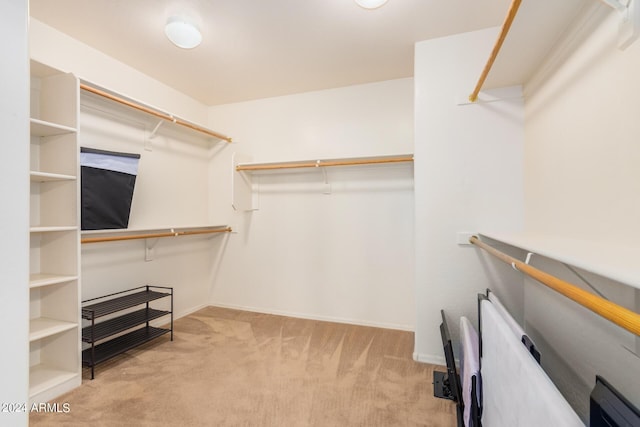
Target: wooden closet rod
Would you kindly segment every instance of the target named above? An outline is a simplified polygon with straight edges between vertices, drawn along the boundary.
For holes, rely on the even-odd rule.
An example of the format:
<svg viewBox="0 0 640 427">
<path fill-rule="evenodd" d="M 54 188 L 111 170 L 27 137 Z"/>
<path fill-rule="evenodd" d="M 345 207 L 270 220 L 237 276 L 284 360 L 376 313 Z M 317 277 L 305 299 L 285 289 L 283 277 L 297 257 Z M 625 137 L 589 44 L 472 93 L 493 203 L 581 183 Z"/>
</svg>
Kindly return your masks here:
<svg viewBox="0 0 640 427">
<path fill-rule="evenodd" d="M 495 44 L 488 60 L 473 91 L 469 97 L 469 101 L 474 102 L 476 101 L 484 83 L 489 73 L 507 35 L 521 3 L 521 0 L 513 0 L 501 28 L 499 36 Z"/>
<path fill-rule="evenodd" d="M 387 157 L 389 158 L 367 159 L 335 160 L 323 160 L 300 162 L 267 164 L 245 165 L 239 165 L 235 167 L 237 171 L 272 170 L 279 169 L 304 168 L 324 167 L 343 166 L 392 163 L 409 162 L 413 161 L 413 157 Z"/>
<path fill-rule="evenodd" d="M 469 240 L 470 242 L 518 270 L 559 293 L 632 333 L 636 335 L 640 335 L 640 314 L 634 312 L 607 300 L 583 290 L 576 286 L 535 268 L 506 254 L 479 240 L 476 236 L 472 236 Z"/>
<path fill-rule="evenodd" d="M 173 116 L 136 103 L 132 101 L 124 99 L 102 90 L 82 83 L 80 83 L 80 88 L 84 90 L 106 98 L 113 101 L 127 106 L 157 117 L 174 123 L 208 135 L 232 143 L 232 138 L 227 136 L 201 127 L 192 123 L 173 117 Z"/>
<path fill-rule="evenodd" d="M 106 242 L 130 240 L 156 238 L 173 237 L 202 234 L 206 234 L 226 232 L 230 232 L 233 230 L 229 227 L 223 229 L 205 230 L 177 231 L 170 232 L 152 233 L 136 234 L 120 236 L 89 237 L 81 239 L 81 243 L 93 243 Z"/>
</svg>

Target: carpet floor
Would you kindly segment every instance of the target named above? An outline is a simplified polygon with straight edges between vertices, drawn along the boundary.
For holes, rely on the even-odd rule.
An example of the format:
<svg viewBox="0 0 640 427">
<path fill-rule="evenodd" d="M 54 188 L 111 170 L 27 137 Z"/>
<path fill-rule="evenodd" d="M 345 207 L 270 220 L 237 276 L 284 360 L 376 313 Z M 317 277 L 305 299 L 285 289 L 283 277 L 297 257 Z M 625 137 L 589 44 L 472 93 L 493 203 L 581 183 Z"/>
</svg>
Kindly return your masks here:
<svg viewBox="0 0 640 427">
<path fill-rule="evenodd" d="M 432 372 L 444 368 L 412 361 L 413 333 L 409 332 L 301 319 L 212 307 L 208 307 L 174 322 L 174 342 L 170 341 L 168 335 L 97 366 L 95 379 L 91 381 L 89 371 L 84 369 L 82 386 L 54 400 L 58 404 L 68 403 L 69 413 L 30 413 L 30 426 L 274 426 L 421 426 L 446 427 L 455 426 L 455 409 L 452 402 L 433 397 Z"/>
</svg>

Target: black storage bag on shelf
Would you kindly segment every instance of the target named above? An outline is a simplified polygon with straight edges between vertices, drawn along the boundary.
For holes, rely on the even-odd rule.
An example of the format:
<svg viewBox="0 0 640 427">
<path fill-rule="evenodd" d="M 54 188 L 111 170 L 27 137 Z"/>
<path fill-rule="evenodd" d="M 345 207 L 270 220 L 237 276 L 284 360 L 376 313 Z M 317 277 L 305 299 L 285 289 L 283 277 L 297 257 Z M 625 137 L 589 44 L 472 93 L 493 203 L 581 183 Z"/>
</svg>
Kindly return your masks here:
<svg viewBox="0 0 640 427">
<path fill-rule="evenodd" d="M 116 229 L 127 228 L 129 219 L 140 154 L 120 153 L 81 147 L 80 161 L 81 171 L 81 230 Z"/>
</svg>

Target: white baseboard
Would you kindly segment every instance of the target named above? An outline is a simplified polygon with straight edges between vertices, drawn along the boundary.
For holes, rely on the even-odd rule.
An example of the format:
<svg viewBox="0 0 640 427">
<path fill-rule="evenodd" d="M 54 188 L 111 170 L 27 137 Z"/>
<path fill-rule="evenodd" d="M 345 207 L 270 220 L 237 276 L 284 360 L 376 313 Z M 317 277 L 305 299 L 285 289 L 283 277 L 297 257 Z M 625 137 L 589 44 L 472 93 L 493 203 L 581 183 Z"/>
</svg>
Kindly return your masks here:
<svg viewBox="0 0 640 427">
<path fill-rule="evenodd" d="M 174 322 L 178 319 L 185 317 L 208 306 L 208 304 L 201 304 L 179 313 L 173 312 L 173 320 Z M 152 326 L 168 328 L 169 326 L 169 320 L 164 317 L 154 320 L 151 324 Z"/>
<path fill-rule="evenodd" d="M 187 316 L 191 314 L 209 306 L 209 304 L 202 304 L 197 306 L 196 306 L 184 311 L 182 311 L 179 313 L 174 313 L 174 320 Z"/>
<path fill-rule="evenodd" d="M 435 355 L 423 354 L 415 352 L 413 354 L 413 359 L 418 362 L 432 364 L 442 366 L 446 366 L 446 361 L 444 357 Z"/>
<path fill-rule="evenodd" d="M 215 304 L 208 304 L 209 306 L 216 307 L 233 309 L 253 312 L 278 315 L 305 319 L 331 322 L 373 327 L 406 331 L 414 332 L 414 327 L 411 325 L 393 324 L 389 323 L 365 321 L 345 318 L 329 316 L 323 316 L 311 315 L 303 313 L 292 312 L 284 310 L 275 310 L 229 304 L 223 304 L 217 303 Z"/>
</svg>

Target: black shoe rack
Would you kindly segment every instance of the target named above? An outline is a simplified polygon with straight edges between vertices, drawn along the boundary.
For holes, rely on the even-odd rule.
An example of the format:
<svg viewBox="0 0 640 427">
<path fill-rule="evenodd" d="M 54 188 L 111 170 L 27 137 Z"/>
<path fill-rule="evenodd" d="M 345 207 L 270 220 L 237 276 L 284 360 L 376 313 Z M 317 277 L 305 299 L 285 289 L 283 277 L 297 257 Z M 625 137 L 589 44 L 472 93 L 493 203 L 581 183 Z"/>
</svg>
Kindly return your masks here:
<svg viewBox="0 0 640 427">
<path fill-rule="evenodd" d="M 90 345 L 82 351 L 82 361 L 83 365 L 91 368 L 91 379 L 94 379 L 94 369 L 97 364 L 105 361 L 165 334 L 169 333 L 173 342 L 173 288 L 160 286 L 143 286 L 83 301 L 82 317 L 88 324 L 82 330 L 82 341 Z M 170 310 L 161 310 L 150 307 L 151 302 L 164 298 L 170 298 Z M 161 328 L 150 326 L 151 321 L 165 316 L 170 316 L 170 328 Z M 104 320 L 96 321 L 104 317 Z"/>
</svg>

